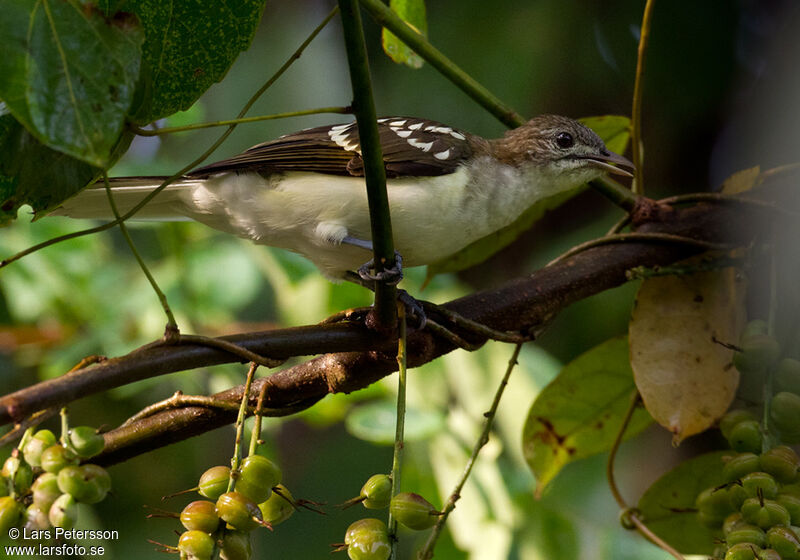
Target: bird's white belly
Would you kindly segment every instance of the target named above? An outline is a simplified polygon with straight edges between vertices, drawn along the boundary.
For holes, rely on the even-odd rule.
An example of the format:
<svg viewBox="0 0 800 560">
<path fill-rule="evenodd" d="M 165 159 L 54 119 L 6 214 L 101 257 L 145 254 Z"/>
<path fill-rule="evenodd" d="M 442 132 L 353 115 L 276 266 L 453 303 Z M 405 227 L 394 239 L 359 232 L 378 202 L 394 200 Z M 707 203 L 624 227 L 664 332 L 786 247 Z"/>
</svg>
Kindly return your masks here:
<svg viewBox="0 0 800 560">
<path fill-rule="evenodd" d="M 191 208 L 191 217 L 208 225 L 267 245 L 285 248 L 305 255 L 330 276 L 340 276 L 345 270 L 353 270 L 371 258 L 370 252 L 364 249 L 340 244 L 344 235 L 367 241 L 371 239 L 368 207 L 364 179 L 296 172 L 268 178 L 255 174 L 226 174 L 200 183 L 187 194 L 186 206 Z M 407 266 L 417 266 L 437 261 L 457 251 L 476 239 L 481 232 L 476 233 L 466 203 L 467 170 L 461 169 L 454 173 L 437 177 L 391 179 L 388 189 L 395 247 L 402 255 Z"/>
</svg>

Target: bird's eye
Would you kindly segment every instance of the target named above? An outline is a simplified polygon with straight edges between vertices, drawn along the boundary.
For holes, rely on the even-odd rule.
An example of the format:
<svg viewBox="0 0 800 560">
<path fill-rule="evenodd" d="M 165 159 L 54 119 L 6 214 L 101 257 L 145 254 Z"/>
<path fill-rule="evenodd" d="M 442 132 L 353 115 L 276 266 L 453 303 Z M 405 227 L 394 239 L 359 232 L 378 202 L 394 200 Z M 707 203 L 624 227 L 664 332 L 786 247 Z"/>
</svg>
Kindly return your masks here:
<svg viewBox="0 0 800 560">
<path fill-rule="evenodd" d="M 573 137 L 570 133 L 566 132 L 559 132 L 556 137 L 556 142 L 559 147 L 563 149 L 567 149 L 572 147 L 574 145 L 574 141 Z"/>
</svg>

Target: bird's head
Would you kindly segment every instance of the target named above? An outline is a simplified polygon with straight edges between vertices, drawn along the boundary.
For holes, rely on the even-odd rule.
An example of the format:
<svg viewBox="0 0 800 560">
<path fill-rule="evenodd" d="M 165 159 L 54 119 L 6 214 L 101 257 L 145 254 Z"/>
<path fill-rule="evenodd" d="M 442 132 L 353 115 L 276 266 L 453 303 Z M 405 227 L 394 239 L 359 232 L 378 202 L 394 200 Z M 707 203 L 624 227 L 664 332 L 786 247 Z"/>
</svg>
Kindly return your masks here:
<svg viewBox="0 0 800 560">
<path fill-rule="evenodd" d="M 631 161 L 607 149 L 604 143 L 597 134 L 577 121 L 559 115 L 539 115 L 521 126 L 507 132 L 503 138 L 494 141 L 495 156 L 502 160 L 517 166 L 534 165 L 556 176 L 573 176 L 583 181 L 593 180 L 605 173 L 612 173 L 631 177 L 634 167 Z"/>
</svg>

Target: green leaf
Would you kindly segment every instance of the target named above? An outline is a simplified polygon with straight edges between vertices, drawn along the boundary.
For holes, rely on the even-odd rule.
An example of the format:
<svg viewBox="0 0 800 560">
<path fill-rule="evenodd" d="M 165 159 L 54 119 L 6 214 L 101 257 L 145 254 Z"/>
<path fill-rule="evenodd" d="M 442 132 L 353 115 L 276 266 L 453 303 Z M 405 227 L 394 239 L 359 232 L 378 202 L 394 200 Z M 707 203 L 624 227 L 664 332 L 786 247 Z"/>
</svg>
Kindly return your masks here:
<svg viewBox="0 0 800 560">
<path fill-rule="evenodd" d="M 135 19 L 126 14 L 118 18 L 108 19 L 90 5 L 83 5 L 74 0 L 43 0 L 36 2 L 25 0 L 0 0 L 0 33 L 3 55 L 0 59 L 0 95 L 12 113 L 41 143 L 98 167 L 108 164 L 112 150 L 119 140 L 126 112 L 130 107 L 139 73 L 143 35 Z"/>
<path fill-rule="evenodd" d="M 40 212 L 52 208 L 94 180 L 99 173 L 99 169 L 65 154 L 46 147 L 38 141 L 0 104 L 0 225 L 6 225 L 16 217 L 18 208 L 24 204 L 30 204 L 36 212 Z"/>
<path fill-rule="evenodd" d="M 389 445 L 394 443 L 396 428 L 396 404 L 388 400 L 382 400 L 361 406 L 351 411 L 346 420 L 345 424 L 348 431 L 358 438 L 378 444 Z M 420 441 L 432 437 L 444 428 L 444 417 L 440 412 L 433 410 L 424 410 L 412 407 L 408 407 L 406 411 L 405 424 L 405 441 Z"/>
<path fill-rule="evenodd" d="M 607 341 L 586 352 L 565 366 L 557 378 L 540 393 L 530 409 L 523 431 L 523 451 L 527 462 L 537 479 L 537 495 L 541 495 L 547 485 L 567 463 L 611 449 L 635 388 L 632 372 L 629 363 L 627 338 L 619 337 Z M 642 408 L 635 410 L 625 434 L 627 438 L 639 433 L 653 421 Z"/>
<path fill-rule="evenodd" d="M 638 505 L 643 520 L 649 528 L 683 554 L 709 555 L 714 547 L 714 539 L 721 537 L 721 531 L 709 529 L 701 523 L 695 510 L 695 500 L 699 493 L 708 488 L 721 486 L 722 482 L 723 456 L 730 455 L 731 451 L 720 451 L 702 455 L 683 462 L 660 478 L 644 493 Z"/>
<path fill-rule="evenodd" d="M 399 17 L 423 35 L 427 35 L 427 24 L 425 4 L 424 0 L 390 0 L 390 7 Z M 403 64 L 416 69 L 423 65 L 423 59 L 412 50 L 396 36 L 384 27 L 382 33 L 382 42 L 385 53 L 395 62 Z"/>
<path fill-rule="evenodd" d="M 188 108 L 212 85 L 223 78 L 238 55 L 250 45 L 263 11 L 265 0 L 231 0 L 224 2 L 209 2 L 201 0 L 129 0 L 123 8 L 138 15 L 144 29 L 146 38 L 143 48 L 143 65 L 136 106 L 132 112 L 134 121 L 145 124 Z"/>
<path fill-rule="evenodd" d="M 462 270 L 481 263 L 495 253 L 513 242 L 525 231 L 531 228 L 546 212 L 559 206 L 586 188 L 586 184 L 571 190 L 553 192 L 538 201 L 511 224 L 489 235 L 474 242 L 455 254 L 435 263 L 428 265 L 427 270 L 426 283 L 437 274 Z M 610 150 L 620 153 L 624 152 L 628 144 L 630 120 L 626 117 L 609 115 L 610 116 L 589 117 L 579 120 L 594 130 L 605 141 Z"/>
</svg>

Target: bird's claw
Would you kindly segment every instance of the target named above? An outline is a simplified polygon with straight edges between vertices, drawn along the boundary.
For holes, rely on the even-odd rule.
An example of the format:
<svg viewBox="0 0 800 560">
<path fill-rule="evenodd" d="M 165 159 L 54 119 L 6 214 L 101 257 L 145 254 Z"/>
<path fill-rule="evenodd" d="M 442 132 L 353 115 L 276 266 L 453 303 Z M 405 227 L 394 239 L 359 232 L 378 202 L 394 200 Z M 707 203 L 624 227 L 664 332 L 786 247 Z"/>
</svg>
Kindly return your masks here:
<svg viewBox="0 0 800 560">
<path fill-rule="evenodd" d="M 402 256 L 395 250 L 395 264 L 390 268 L 385 268 L 379 272 L 374 272 L 375 265 L 372 259 L 360 267 L 357 272 L 360 278 L 367 281 L 373 281 L 382 282 L 388 285 L 397 285 L 403 279 L 402 262 Z"/>
<path fill-rule="evenodd" d="M 405 290 L 399 289 L 397 294 L 398 300 L 406 307 L 406 316 L 416 318 L 417 321 L 416 330 L 423 330 L 427 323 L 427 317 L 422 304 Z"/>
</svg>

